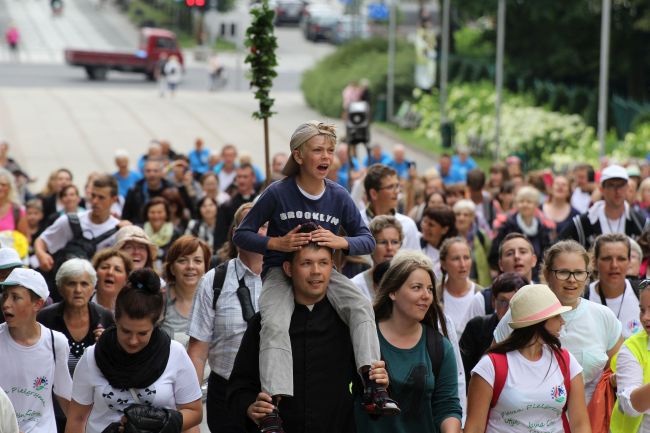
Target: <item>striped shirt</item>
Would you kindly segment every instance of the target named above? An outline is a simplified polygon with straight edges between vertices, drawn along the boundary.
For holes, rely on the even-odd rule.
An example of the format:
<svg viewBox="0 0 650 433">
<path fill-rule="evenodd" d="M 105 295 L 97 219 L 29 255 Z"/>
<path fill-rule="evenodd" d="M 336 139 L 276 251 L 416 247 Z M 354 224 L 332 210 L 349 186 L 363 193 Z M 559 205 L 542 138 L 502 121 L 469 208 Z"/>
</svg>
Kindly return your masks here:
<svg viewBox="0 0 650 433">
<path fill-rule="evenodd" d="M 209 343 L 209 352 L 208 361 L 212 371 L 223 378 L 229 379 L 240 344 L 248 323 L 244 321 L 240 302 L 237 296 L 237 290 L 239 286 L 239 281 L 243 276 L 246 286 L 250 289 L 252 303 L 255 311 L 259 311 L 258 299 L 262 289 L 262 281 L 260 276 L 254 273 L 237 257 L 229 262 L 225 279 L 222 290 L 216 305 L 216 309 L 212 309 L 213 299 L 213 292 L 214 268 L 204 275 L 197 288 L 189 321 L 188 335 L 200 341 Z"/>
</svg>

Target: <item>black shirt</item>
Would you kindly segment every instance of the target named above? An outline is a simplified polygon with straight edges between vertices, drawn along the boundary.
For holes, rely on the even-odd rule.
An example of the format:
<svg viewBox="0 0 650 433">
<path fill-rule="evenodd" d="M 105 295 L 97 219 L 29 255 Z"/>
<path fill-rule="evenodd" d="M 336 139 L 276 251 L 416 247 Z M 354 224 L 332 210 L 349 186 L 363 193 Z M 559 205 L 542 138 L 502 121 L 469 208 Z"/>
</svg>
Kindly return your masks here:
<svg viewBox="0 0 650 433">
<path fill-rule="evenodd" d="M 350 383 L 354 382 L 358 387 L 360 379 L 356 371 L 349 328 L 342 321 L 326 298 L 313 306 L 311 312 L 306 306 L 296 304 L 289 329 L 293 354 L 294 396 L 280 400 L 279 409 L 286 433 L 343 433 L 356 431 L 354 419 L 354 397 L 350 391 Z M 246 409 L 254 402 L 261 387 L 259 377 L 259 356 L 261 317 L 258 313 L 249 323 L 234 364 L 229 384 L 228 406 L 241 425 L 246 418 L 247 432 L 259 431 L 246 415 Z"/>
</svg>

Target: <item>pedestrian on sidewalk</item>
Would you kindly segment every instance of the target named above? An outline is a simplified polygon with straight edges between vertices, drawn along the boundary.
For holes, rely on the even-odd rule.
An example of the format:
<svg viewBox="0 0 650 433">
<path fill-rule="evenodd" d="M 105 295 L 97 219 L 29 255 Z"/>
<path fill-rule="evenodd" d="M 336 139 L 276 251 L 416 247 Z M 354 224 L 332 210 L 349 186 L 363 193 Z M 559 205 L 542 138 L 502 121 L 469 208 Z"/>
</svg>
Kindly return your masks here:
<svg viewBox="0 0 650 433">
<path fill-rule="evenodd" d="M 18 55 L 18 46 L 20 35 L 15 23 L 10 22 L 7 30 L 5 34 L 6 41 L 9 47 L 10 51 L 10 56 L 12 60 L 19 60 Z"/>
<path fill-rule="evenodd" d="M 176 89 L 182 78 L 183 70 L 178 58 L 176 55 L 171 55 L 166 63 L 164 67 L 164 75 L 167 82 L 169 92 L 172 98 L 175 94 Z"/>
<path fill-rule="evenodd" d="M 167 82 L 165 74 L 165 67 L 167 63 L 168 59 L 168 54 L 164 52 L 160 54 L 160 55 L 156 64 L 154 68 L 154 75 L 158 84 L 160 97 L 164 97 L 166 93 L 167 89 Z"/>
</svg>

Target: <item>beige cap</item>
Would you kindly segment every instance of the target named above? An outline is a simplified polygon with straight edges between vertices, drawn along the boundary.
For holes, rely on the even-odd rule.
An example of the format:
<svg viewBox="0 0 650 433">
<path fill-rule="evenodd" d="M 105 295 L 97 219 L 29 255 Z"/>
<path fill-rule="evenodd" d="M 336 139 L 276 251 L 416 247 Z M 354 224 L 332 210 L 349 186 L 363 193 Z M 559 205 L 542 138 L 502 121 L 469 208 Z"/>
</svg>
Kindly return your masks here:
<svg viewBox="0 0 650 433">
<path fill-rule="evenodd" d="M 121 228 L 116 234 L 116 241 L 114 248 L 118 250 L 122 249 L 126 242 L 132 241 L 146 245 L 149 249 L 149 255 L 151 260 L 155 260 L 157 257 L 157 247 L 154 243 L 150 241 L 147 235 L 141 227 L 134 225 L 130 225 Z"/>
<path fill-rule="evenodd" d="M 299 171 L 299 165 L 295 160 L 293 156 L 293 151 L 300 148 L 305 143 L 312 138 L 319 135 L 326 135 L 332 137 L 336 142 L 336 135 L 333 131 L 335 127 L 333 125 L 324 123 L 316 120 L 312 120 L 298 126 L 292 135 L 290 141 L 290 151 L 291 153 L 282 171 L 285 176 L 291 176 L 297 174 Z"/>
<path fill-rule="evenodd" d="M 532 284 L 521 287 L 513 297 L 510 302 L 510 306 L 512 321 L 508 323 L 511 328 L 516 329 L 530 326 L 544 321 L 545 320 L 571 310 L 573 308 L 566 306 L 562 306 L 560 302 L 556 296 L 548 286 L 543 284 Z"/>
</svg>

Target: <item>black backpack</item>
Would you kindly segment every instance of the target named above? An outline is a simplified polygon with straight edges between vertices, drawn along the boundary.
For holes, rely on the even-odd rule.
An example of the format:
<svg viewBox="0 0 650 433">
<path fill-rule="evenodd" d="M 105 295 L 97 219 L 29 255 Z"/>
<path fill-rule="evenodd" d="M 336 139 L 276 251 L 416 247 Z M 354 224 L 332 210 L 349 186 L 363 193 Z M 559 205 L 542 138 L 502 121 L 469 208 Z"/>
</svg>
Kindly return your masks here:
<svg viewBox="0 0 650 433">
<path fill-rule="evenodd" d="M 443 336 L 438 329 L 427 325 L 425 326 L 426 336 L 426 345 L 428 354 L 432 364 L 432 370 L 434 374 L 436 381 L 439 375 L 442 362 L 444 349 L 443 344 Z"/>
<path fill-rule="evenodd" d="M 54 269 L 58 269 L 62 263 L 73 258 L 78 258 L 91 260 L 96 251 L 97 245 L 115 234 L 119 229 L 117 226 L 98 236 L 91 239 L 84 238 L 79 218 L 76 213 L 69 213 L 67 216 L 69 225 L 73 235 L 71 240 L 66 243 L 66 245 L 54 254 Z"/>
</svg>

